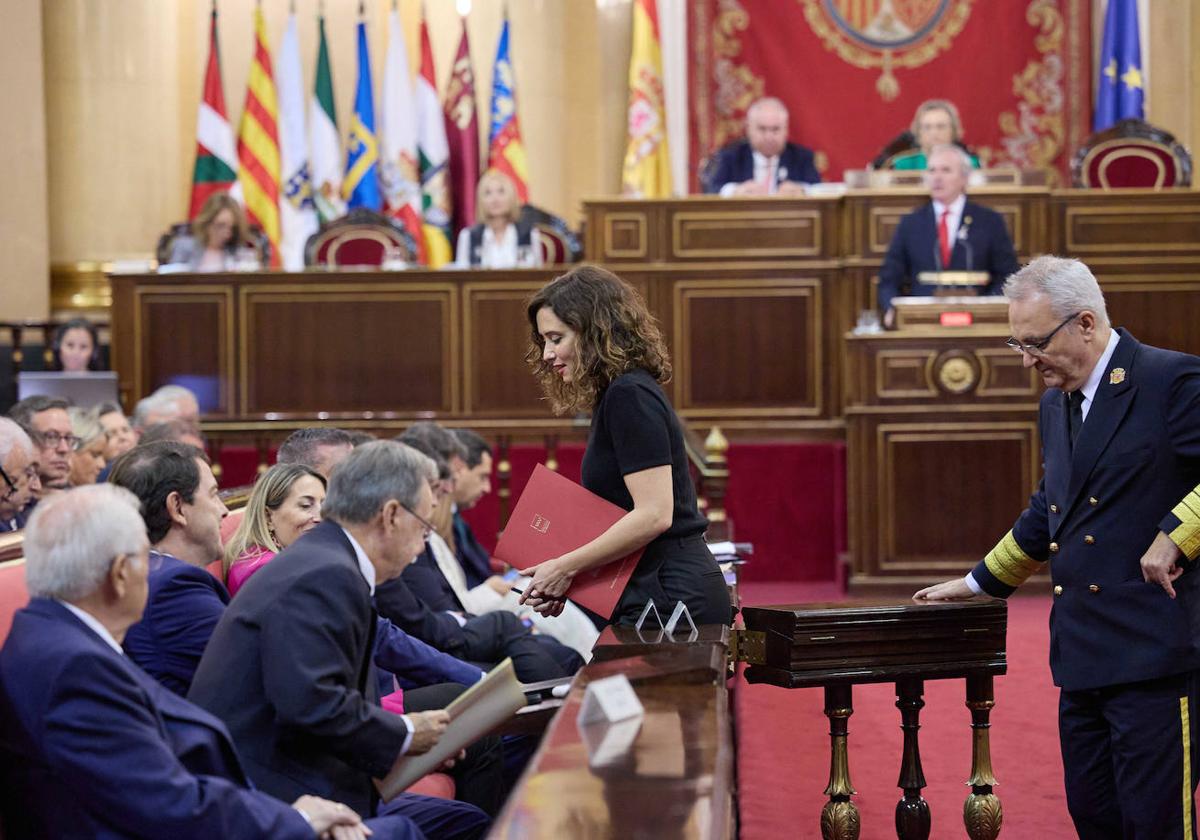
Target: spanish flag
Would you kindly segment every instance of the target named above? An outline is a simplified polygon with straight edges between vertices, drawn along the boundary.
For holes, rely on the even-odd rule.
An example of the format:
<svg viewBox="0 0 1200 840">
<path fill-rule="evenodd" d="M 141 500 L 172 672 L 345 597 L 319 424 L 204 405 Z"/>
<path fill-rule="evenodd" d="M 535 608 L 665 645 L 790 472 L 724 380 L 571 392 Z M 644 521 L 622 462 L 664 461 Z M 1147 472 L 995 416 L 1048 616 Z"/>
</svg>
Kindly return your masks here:
<svg viewBox="0 0 1200 840">
<path fill-rule="evenodd" d="M 628 141 L 623 167 L 623 191 L 625 195 L 642 198 L 663 198 L 672 195 L 672 182 L 668 149 L 662 61 L 656 0 L 635 0 L 633 12 L 632 51 L 629 72 Z"/>
<path fill-rule="evenodd" d="M 277 122 L 278 104 L 262 8 L 255 8 L 255 46 L 250 71 L 245 103 L 239 127 L 237 146 L 239 169 L 238 176 L 248 220 L 260 226 L 270 243 L 272 268 L 280 265 L 280 225 L 279 202 L 281 164 Z"/>
</svg>

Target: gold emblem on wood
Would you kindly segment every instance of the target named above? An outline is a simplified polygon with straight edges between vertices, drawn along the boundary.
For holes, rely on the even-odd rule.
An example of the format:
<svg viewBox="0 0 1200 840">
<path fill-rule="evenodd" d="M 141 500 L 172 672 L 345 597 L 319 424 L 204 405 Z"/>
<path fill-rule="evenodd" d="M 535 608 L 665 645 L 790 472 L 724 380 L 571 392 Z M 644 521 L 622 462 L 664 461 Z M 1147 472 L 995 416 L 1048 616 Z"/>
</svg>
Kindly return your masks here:
<svg viewBox="0 0 1200 840">
<path fill-rule="evenodd" d="M 977 361 L 970 355 L 961 351 L 951 351 L 939 355 L 934 364 L 935 379 L 939 387 L 947 393 L 958 395 L 965 394 L 975 389 L 979 382 L 979 370 Z"/>
</svg>

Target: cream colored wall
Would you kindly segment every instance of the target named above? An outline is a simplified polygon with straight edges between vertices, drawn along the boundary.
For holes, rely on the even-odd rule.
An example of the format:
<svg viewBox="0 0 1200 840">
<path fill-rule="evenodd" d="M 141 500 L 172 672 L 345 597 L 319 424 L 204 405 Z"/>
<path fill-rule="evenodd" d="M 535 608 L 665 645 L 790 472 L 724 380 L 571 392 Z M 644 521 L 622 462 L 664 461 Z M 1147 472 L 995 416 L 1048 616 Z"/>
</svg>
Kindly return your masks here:
<svg viewBox="0 0 1200 840">
<path fill-rule="evenodd" d="M 0 87 L 0 151 L 0 261 L 0 320 L 41 319 L 48 314 L 48 217 L 46 191 L 46 134 L 42 66 L 42 16 L 39 4 L 0 0 L 0 78 L 5 82 Z"/>
</svg>

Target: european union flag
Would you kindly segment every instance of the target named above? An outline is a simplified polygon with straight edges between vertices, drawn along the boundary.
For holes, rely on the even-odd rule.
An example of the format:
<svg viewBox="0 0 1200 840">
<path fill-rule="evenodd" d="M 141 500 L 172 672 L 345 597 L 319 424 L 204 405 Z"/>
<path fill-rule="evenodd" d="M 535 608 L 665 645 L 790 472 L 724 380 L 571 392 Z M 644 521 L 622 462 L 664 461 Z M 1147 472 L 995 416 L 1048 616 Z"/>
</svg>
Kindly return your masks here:
<svg viewBox="0 0 1200 840">
<path fill-rule="evenodd" d="M 1136 0 L 1108 0 L 1099 64 L 1099 79 L 1093 123 L 1093 131 L 1101 131 L 1126 118 L 1144 118 L 1144 87 L 1140 55 L 1139 34 Z"/>
<path fill-rule="evenodd" d="M 341 190 L 349 208 L 364 207 L 378 211 L 382 208 L 382 197 L 378 174 L 378 146 L 375 130 L 371 75 L 365 22 L 359 21 L 357 28 L 359 69 L 354 111 L 348 143 L 346 173 Z"/>
</svg>

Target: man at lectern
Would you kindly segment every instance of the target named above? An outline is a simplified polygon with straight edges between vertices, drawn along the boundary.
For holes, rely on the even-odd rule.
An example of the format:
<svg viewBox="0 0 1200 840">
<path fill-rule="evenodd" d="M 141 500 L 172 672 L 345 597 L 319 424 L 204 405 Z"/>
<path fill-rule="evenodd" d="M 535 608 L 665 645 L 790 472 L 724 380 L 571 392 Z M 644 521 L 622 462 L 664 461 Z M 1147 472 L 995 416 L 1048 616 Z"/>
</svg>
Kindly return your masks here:
<svg viewBox="0 0 1200 840">
<path fill-rule="evenodd" d="M 919 591 L 917 601 L 953 600 L 979 593 L 1005 598 L 1048 562 L 1053 585 L 1048 661 L 1059 689 L 1059 727 L 1068 808 L 1081 840 L 1193 837 L 1200 677 L 1200 576 L 1193 563 L 1200 554 L 1200 358 L 1139 343 L 1127 330 L 1110 328 L 1103 295 L 1091 271 L 1079 261 L 1043 255 L 1005 282 L 1012 338 L 1007 342 L 1048 386 L 1040 402 L 1039 429 L 1045 476 L 1012 528 L 969 574 Z"/>
<path fill-rule="evenodd" d="M 980 290 L 980 294 L 999 294 L 1004 279 L 1017 270 L 1018 264 L 1011 238 L 1001 216 L 989 208 L 967 201 L 966 188 L 972 165 L 967 154 L 955 145 L 939 145 L 930 151 L 926 173 L 931 202 L 911 212 L 902 219 L 888 248 L 879 276 L 878 299 L 885 326 L 891 327 L 894 321 L 893 298 L 901 293 L 919 296 L 932 295 L 939 287 L 921 283 L 918 276 L 924 272 L 987 272 L 990 276 L 988 284 Z"/>
</svg>

